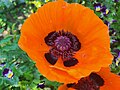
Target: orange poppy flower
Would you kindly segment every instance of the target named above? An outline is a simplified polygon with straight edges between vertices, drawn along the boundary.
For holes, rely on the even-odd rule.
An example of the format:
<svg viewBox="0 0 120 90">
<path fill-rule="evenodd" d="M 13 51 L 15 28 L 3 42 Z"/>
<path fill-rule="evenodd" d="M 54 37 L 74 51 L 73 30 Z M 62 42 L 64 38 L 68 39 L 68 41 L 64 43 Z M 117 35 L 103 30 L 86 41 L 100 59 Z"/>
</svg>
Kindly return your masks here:
<svg viewBox="0 0 120 90">
<path fill-rule="evenodd" d="M 92 73 L 87 77 L 81 78 L 78 82 L 77 84 L 74 83 L 70 84 L 66 84 L 62 85 L 57 89 L 60 90 L 120 90 L 120 84 L 119 86 L 120 80 L 120 76 L 114 74 L 110 72 L 109 68 L 103 68 L 97 73 Z"/>
<path fill-rule="evenodd" d="M 58 1 L 50 2 L 46 4 L 40 8 L 38 10 L 36 13 L 31 14 L 31 16 L 26 20 L 21 29 L 21 36 L 19 42 L 18 42 L 20 47 L 28 54 L 30 58 L 36 62 L 36 66 L 40 72 L 42 74 L 47 78 L 50 80 L 53 80 L 66 83 L 76 81 L 76 83 L 79 79 L 79 78 L 87 76 L 93 71 L 99 71 L 101 67 L 107 67 L 112 62 L 112 58 L 113 58 L 109 50 L 110 50 L 110 39 L 108 31 L 108 27 L 95 15 L 93 11 L 88 8 L 76 3 L 74 3 L 70 4 L 61 0 Z"/>
</svg>

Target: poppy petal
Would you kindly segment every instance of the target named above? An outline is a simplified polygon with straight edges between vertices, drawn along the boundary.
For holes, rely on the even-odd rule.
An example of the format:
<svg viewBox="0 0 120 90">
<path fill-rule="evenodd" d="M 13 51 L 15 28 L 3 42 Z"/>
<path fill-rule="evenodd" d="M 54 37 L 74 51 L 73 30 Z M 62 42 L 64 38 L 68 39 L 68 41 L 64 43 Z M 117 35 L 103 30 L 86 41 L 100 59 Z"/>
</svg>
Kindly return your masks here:
<svg viewBox="0 0 120 90">
<path fill-rule="evenodd" d="M 103 86 L 99 88 L 101 89 L 99 90 L 119 90 L 120 88 L 120 84 L 119 86 L 120 80 L 120 76 L 116 75 L 113 73 L 111 73 L 109 68 L 103 68 L 100 70 L 101 71 L 97 73 L 105 80 L 103 81 L 105 81 Z"/>
<path fill-rule="evenodd" d="M 87 76 L 92 72 L 95 71 L 95 72 L 99 71 L 101 67 L 107 67 L 112 61 L 112 56 L 110 53 L 110 39 L 108 33 L 108 28 L 104 24 L 93 12 L 93 11 L 79 4 L 69 4 L 65 2 L 60 0 L 61 1 L 50 2 L 46 4 L 40 8 L 38 10 L 36 13 L 31 15 L 25 22 L 22 27 L 21 31 L 21 35 L 20 39 L 18 43 L 21 48 L 25 51 L 26 51 L 30 58 L 36 62 L 36 66 L 41 73 L 42 74 L 49 79 L 54 81 L 54 80 L 65 83 L 74 82 L 78 81 L 81 78 Z M 55 59 L 51 62 L 49 58 L 48 57 L 46 61 L 45 54 L 46 53 L 48 53 L 51 48 L 50 46 L 53 45 L 48 37 L 45 36 L 50 35 L 48 34 L 55 31 L 58 32 L 63 29 L 66 32 L 70 32 L 77 37 L 80 42 L 81 43 L 76 43 L 76 39 L 74 36 L 74 40 L 71 41 L 75 43 L 76 44 L 72 46 L 76 52 L 74 53 L 73 58 L 77 59 L 75 63 L 76 65 L 71 65 L 71 67 L 68 67 L 64 66 L 63 61 L 62 62 L 61 58 Z M 53 59 L 53 57 L 49 55 L 49 57 Z M 78 63 L 76 64 L 76 63 L 78 59 Z M 47 39 L 44 38 L 46 37 Z M 74 46 L 76 45 L 77 47 Z"/>
<path fill-rule="evenodd" d="M 100 90 L 119 90 L 120 88 L 119 81 L 120 83 L 120 76 L 113 74 L 115 73 L 110 72 L 110 68 L 109 67 L 105 68 L 101 68 L 101 70 L 99 72 L 95 73 L 95 72 L 90 74 L 89 77 L 91 79 L 97 83 L 94 85 L 98 84 L 96 85 L 100 86 Z M 85 90 L 89 89 L 91 89 L 86 87 L 88 83 L 85 83 L 84 80 L 82 81 L 82 79 L 80 79 L 77 84 L 72 85 L 74 84 L 64 84 L 59 87 L 58 90 L 77 90 L 72 88 L 79 88 L 81 89 L 79 90 L 84 90 L 82 89 L 80 88 L 82 83 L 83 81 L 83 85 L 84 83 L 86 88 Z M 94 84 L 90 82 L 89 82 L 90 85 Z"/>
<path fill-rule="evenodd" d="M 37 29 L 31 21 L 31 18 L 36 16 L 34 15 L 36 14 L 32 14 L 30 17 L 30 18 L 27 19 L 23 25 L 21 31 L 21 36 L 18 43 L 21 48 L 27 52 L 32 51 L 38 52 L 39 51 L 43 52 L 48 51 L 49 47 L 44 43 L 44 40 L 42 34 L 41 34 L 36 31 Z"/>
<path fill-rule="evenodd" d="M 50 80 L 54 81 L 55 80 L 59 81 L 57 82 L 62 82 L 66 83 L 70 82 L 70 83 L 74 81 L 77 82 L 78 79 L 70 75 L 64 70 L 62 69 L 63 70 L 55 68 L 54 67 L 54 66 L 50 64 L 46 61 L 45 57 L 40 57 L 45 55 L 44 54 L 43 52 L 39 52 L 38 54 L 38 52 L 34 52 L 34 55 L 33 52 L 30 52 L 28 53 L 29 57 L 32 57 L 30 58 L 36 61 L 36 66 L 40 72 L 40 73 L 44 74 L 42 75 L 44 76 Z M 42 63 L 41 65 L 39 64 Z M 68 77 L 65 77 L 66 76 Z"/>
</svg>

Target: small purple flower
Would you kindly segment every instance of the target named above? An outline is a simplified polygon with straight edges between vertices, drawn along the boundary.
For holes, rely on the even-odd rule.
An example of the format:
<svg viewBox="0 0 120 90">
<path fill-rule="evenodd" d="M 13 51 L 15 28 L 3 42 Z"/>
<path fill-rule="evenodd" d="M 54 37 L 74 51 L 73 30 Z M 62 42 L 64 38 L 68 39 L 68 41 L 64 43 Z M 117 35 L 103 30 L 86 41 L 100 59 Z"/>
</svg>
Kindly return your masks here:
<svg viewBox="0 0 120 90">
<path fill-rule="evenodd" d="M 13 77 L 14 74 L 13 74 L 12 70 L 11 70 L 7 68 L 6 67 L 3 71 L 3 73 L 2 73 L 4 77 L 10 78 L 9 79 Z"/>
<path fill-rule="evenodd" d="M 116 66 L 119 66 L 120 64 L 120 51 L 118 55 L 119 56 L 115 59 L 116 63 Z"/>
<path fill-rule="evenodd" d="M 117 20 L 112 20 L 112 24 L 113 23 L 117 22 Z"/>
<path fill-rule="evenodd" d="M 102 6 L 101 11 L 105 17 L 109 12 L 109 9 L 106 8 L 106 6 Z"/>
<path fill-rule="evenodd" d="M 109 32 L 110 36 L 115 36 L 116 34 L 116 32 L 114 28 L 109 28 L 110 34 Z"/>
<path fill-rule="evenodd" d="M 101 3 L 96 3 L 95 2 L 94 7 L 96 11 L 100 11 L 101 9 Z"/>
<path fill-rule="evenodd" d="M 119 54 L 120 50 L 119 49 L 115 49 L 113 50 L 115 59 L 119 56 Z"/>
<path fill-rule="evenodd" d="M 37 88 L 39 88 L 44 89 L 45 85 L 45 82 L 41 82 L 43 83 L 39 83 L 37 86 Z"/>
<path fill-rule="evenodd" d="M 0 63 L 0 67 L 4 67 L 6 63 L 4 62 L 2 63 Z"/>
<path fill-rule="evenodd" d="M 119 0 L 112 0 L 115 2 L 119 2 Z"/>
<path fill-rule="evenodd" d="M 104 22 L 104 24 L 105 24 L 109 27 L 110 24 L 111 23 L 106 20 Z"/>
<path fill-rule="evenodd" d="M 114 61 L 117 67 L 118 66 L 120 65 L 120 50 L 118 49 L 114 49 L 116 50 L 113 50 L 115 54 L 114 55 Z"/>
<path fill-rule="evenodd" d="M 111 43 L 113 43 L 117 42 L 114 38 L 113 40 L 112 38 Z"/>
</svg>

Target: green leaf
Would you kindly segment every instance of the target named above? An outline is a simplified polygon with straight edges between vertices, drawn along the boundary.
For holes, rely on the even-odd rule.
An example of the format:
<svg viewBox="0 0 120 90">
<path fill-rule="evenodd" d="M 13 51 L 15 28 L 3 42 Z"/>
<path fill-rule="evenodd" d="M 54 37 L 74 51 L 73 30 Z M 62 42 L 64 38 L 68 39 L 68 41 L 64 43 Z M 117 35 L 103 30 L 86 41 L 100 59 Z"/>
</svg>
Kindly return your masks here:
<svg viewBox="0 0 120 90">
<path fill-rule="evenodd" d="M 0 35 L 4 30 L 2 27 L 0 30 Z"/>
<path fill-rule="evenodd" d="M 4 78 L 0 77 L 0 87 L 3 83 L 3 79 Z"/>
<path fill-rule="evenodd" d="M 7 51 L 7 52 L 11 50 L 15 50 L 19 47 L 18 46 L 17 44 L 13 44 L 11 45 L 7 45 L 2 48 L 3 51 Z"/>
<path fill-rule="evenodd" d="M 5 38 L 0 41 L 0 44 L 3 44 L 9 42 L 12 38 L 12 36 L 9 36 Z"/>
</svg>

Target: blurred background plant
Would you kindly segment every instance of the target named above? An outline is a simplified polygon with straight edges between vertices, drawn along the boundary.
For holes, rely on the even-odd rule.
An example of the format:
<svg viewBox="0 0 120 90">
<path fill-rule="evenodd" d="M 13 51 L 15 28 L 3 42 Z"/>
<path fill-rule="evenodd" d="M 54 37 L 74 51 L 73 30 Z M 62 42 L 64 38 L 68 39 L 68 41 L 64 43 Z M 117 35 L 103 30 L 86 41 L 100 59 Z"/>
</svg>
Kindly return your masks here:
<svg viewBox="0 0 120 90">
<path fill-rule="evenodd" d="M 20 36 L 20 30 L 23 23 L 27 17 L 29 17 L 30 14 L 36 12 L 36 10 L 44 4 L 53 0 L 0 0 L 0 90 L 57 90 L 57 87 L 61 84 L 57 82 L 53 82 L 48 80 L 39 73 L 35 66 L 35 63 L 28 57 L 26 53 L 19 48 L 17 43 Z M 74 2 L 82 4 L 92 9 L 103 21 L 109 28 L 109 32 L 111 37 L 111 51 L 114 56 L 113 64 L 111 64 L 111 71 L 117 74 L 120 74 L 120 18 L 119 20 L 120 14 L 120 1 L 118 0 L 65 0 L 70 3 Z"/>
</svg>

